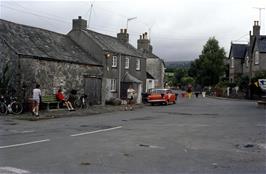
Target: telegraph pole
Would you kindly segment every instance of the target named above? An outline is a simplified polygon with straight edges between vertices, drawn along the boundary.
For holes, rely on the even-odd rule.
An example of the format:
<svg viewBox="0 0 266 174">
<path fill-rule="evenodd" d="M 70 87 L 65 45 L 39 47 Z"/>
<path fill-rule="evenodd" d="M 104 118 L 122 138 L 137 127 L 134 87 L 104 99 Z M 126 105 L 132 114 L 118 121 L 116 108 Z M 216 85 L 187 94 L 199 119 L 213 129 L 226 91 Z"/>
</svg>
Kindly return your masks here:
<svg viewBox="0 0 266 174">
<path fill-rule="evenodd" d="M 138 17 L 134 17 L 130 18 L 127 18 L 126 30 L 127 29 L 128 31 L 128 22 L 137 18 Z"/>
<path fill-rule="evenodd" d="M 92 2 L 90 7 L 90 11 L 88 23 L 88 27 L 89 29 L 91 18 L 93 7 L 93 3 L 95 2 Z"/>
</svg>

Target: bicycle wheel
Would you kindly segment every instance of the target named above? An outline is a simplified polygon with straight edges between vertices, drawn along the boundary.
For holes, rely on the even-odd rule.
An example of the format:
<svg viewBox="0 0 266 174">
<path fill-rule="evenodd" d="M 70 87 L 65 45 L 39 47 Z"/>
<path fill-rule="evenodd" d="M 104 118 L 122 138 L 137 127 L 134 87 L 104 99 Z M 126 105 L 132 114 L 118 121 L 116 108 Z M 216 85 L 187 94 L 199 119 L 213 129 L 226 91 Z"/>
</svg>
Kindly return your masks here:
<svg viewBox="0 0 266 174">
<path fill-rule="evenodd" d="M 11 109 L 13 114 L 19 114 L 23 111 L 23 107 L 21 103 L 17 102 L 13 102 L 11 105 Z"/>
<path fill-rule="evenodd" d="M 0 103 L 0 116 L 2 116 L 6 115 L 8 110 L 6 104 L 1 102 Z"/>
<path fill-rule="evenodd" d="M 82 109 L 82 103 L 80 99 L 78 99 L 74 101 L 74 107 L 77 109 Z"/>
</svg>

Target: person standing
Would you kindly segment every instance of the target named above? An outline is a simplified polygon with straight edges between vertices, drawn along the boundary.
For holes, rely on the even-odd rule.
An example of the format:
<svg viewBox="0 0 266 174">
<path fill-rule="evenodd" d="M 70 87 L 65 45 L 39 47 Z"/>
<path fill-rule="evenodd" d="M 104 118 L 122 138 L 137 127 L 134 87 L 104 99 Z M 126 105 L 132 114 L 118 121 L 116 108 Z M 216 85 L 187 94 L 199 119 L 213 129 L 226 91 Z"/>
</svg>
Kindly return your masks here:
<svg viewBox="0 0 266 174">
<path fill-rule="evenodd" d="M 125 110 L 129 110 L 127 109 L 133 110 L 133 106 L 134 100 L 133 102 L 134 99 L 135 91 L 132 87 L 132 86 L 131 84 L 127 90 L 127 104 Z"/>
<path fill-rule="evenodd" d="M 39 84 L 36 84 L 36 86 L 33 90 L 33 105 L 32 114 L 36 116 L 37 117 L 39 117 L 39 106 L 41 97 L 41 93 L 40 86 Z"/>
</svg>

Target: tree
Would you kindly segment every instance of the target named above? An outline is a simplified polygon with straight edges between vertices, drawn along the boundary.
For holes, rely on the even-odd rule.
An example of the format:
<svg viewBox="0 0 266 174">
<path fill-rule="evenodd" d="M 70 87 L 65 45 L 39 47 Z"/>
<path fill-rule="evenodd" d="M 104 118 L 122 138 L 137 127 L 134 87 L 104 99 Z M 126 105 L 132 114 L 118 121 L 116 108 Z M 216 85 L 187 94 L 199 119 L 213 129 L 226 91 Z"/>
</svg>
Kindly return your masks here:
<svg viewBox="0 0 266 174">
<path fill-rule="evenodd" d="M 196 81 L 196 83 L 201 85 L 202 86 L 212 86 L 218 83 L 221 76 L 224 75 L 225 68 L 224 61 L 225 57 L 226 59 L 226 54 L 224 50 L 224 48 L 220 48 L 218 41 L 213 37 L 211 37 L 204 46 L 201 54 L 198 59 L 197 58 L 194 62 L 193 61 L 189 70 L 189 76 L 193 77 Z"/>
</svg>

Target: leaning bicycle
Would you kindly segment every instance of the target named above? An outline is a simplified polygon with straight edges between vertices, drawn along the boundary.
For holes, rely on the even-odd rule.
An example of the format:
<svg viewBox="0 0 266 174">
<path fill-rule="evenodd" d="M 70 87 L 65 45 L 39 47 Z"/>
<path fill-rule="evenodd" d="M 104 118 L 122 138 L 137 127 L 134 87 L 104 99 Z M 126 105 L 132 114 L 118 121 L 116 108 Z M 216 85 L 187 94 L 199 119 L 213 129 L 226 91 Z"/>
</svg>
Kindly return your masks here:
<svg viewBox="0 0 266 174">
<path fill-rule="evenodd" d="M 1 116 L 6 115 L 9 113 L 15 114 L 19 114 L 22 113 L 23 109 L 23 105 L 19 102 L 18 102 L 16 97 L 7 97 L 1 96 L 0 99 L 0 114 Z"/>
<path fill-rule="evenodd" d="M 75 100 L 74 103 L 74 107 L 78 109 L 87 109 L 89 107 L 88 96 L 85 94 L 82 95 Z"/>
</svg>

